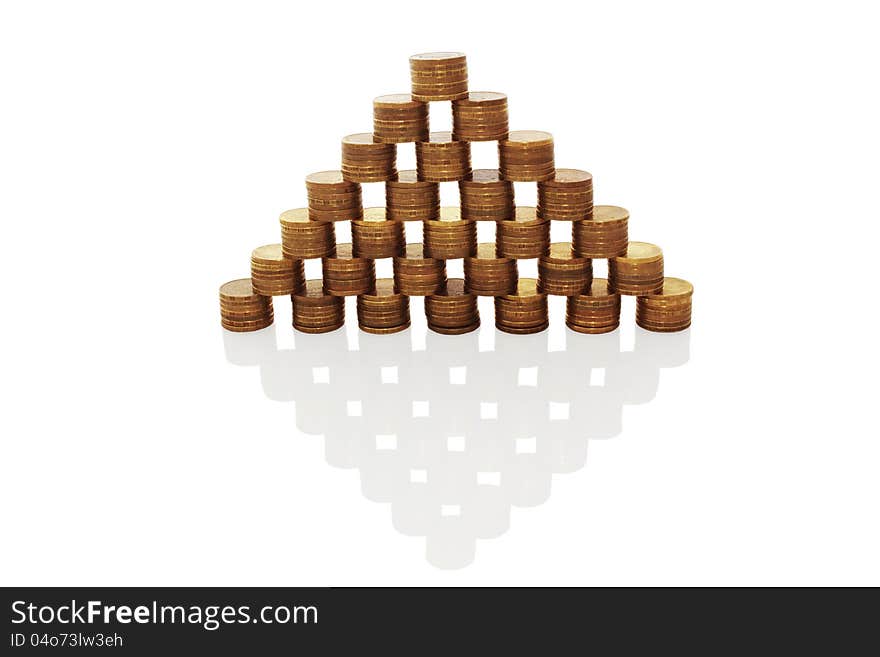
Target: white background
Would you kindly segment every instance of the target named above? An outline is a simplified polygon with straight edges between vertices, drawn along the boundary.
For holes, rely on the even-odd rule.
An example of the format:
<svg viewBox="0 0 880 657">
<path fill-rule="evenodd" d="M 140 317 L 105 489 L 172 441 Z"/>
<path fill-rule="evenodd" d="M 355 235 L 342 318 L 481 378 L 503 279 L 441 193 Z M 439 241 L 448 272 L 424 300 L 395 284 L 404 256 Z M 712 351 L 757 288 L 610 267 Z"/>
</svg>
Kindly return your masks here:
<svg viewBox="0 0 880 657">
<path fill-rule="evenodd" d="M 602 4 L 157 2 L 4 2 L 0 15 L 0 189 L 2 296 L 2 419 L 0 581 L 4 584 L 178 585 L 551 584 L 880 584 L 880 450 L 877 427 L 878 116 L 876 19 L 862 3 L 606 3 Z M 588 169 L 594 174 L 597 203 L 624 205 L 631 211 L 630 236 L 663 246 L 668 272 L 695 282 L 694 324 L 689 334 L 634 351 L 633 304 L 625 301 L 618 347 L 567 334 L 556 303 L 551 332 L 519 343 L 496 337 L 488 302 L 480 335 L 444 343 L 426 335 L 419 302 L 413 301 L 414 328 L 386 345 L 358 337 L 351 312 L 347 334 L 309 342 L 291 331 L 289 303 L 277 297 L 275 343 L 226 341 L 220 329 L 216 293 L 220 282 L 247 275 L 250 249 L 279 239 L 277 215 L 305 203 L 304 174 L 337 167 L 340 137 L 371 129 L 371 98 L 408 89 L 408 55 L 438 49 L 467 52 L 472 88 L 507 92 L 512 128 L 549 130 L 556 136 L 556 165 Z M 471 365 L 460 413 L 487 399 L 500 404 L 496 424 L 469 414 L 464 456 L 445 455 L 446 436 L 436 437 L 437 454 L 413 458 L 464 482 L 450 498 L 473 486 L 468 448 L 490 438 L 495 447 L 533 437 L 540 455 L 553 437 L 516 419 L 571 393 L 569 448 L 582 451 L 597 423 L 621 421 L 612 439 L 589 441 L 588 460 L 552 477 L 552 488 L 503 513 L 501 536 L 477 540 L 471 564 L 452 569 L 435 566 L 462 558 L 460 546 L 428 556 L 425 538 L 396 531 L 390 506 L 361 493 L 376 437 L 346 414 L 347 401 L 384 396 L 377 374 L 380 364 L 398 364 L 401 380 L 377 423 L 399 424 L 398 451 L 442 428 L 450 415 L 414 424 L 409 402 L 446 400 L 445 368 L 453 361 Z M 346 431 L 351 469 L 328 465 L 324 438 L 299 431 L 306 418 L 314 431 L 328 425 Z M 502 465 L 502 486 L 546 484 L 550 474 L 513 455 Z M 610 405 L 579 406 L 593 371 L 604 362 Z M 332 364 L 326 395 L 311 382 L 313 359 Z M 518 369 L 537 363 L 537 387 L 518 387 Z M 403 507 L 419 495 L 405 484 L 389 494 Z M 474 149 L 475 166 L 494 166 L 492 146 Z M 478 524 L 451 530 L 455 539 L 490 530 Z M 443 105 L 431 112 L 435 129 L 450 123 Z M 276 384 L 300 402 L 268 400 Z M 427 506 L 425 524 L 440 529 L 439 509 Z M 365 204 L 382 200 L 381 185 L 367 186 Z M 535 191 L 518 184 L 517 201 L 529 205 Z M 227 350 L 260 366 L 229 363 Z M 444 185 L 443 202 L 455 202 L 455 185 Z M 401 168 L 412 165 L 412 153 L 401 148 Z"/>
</svg>

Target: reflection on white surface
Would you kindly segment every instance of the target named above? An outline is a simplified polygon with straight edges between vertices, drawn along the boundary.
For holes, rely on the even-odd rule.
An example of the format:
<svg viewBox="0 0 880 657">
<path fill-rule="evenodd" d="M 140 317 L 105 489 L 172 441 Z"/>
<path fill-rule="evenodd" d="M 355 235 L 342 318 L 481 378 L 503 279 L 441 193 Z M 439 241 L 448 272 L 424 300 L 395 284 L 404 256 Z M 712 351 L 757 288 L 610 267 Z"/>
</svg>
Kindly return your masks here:
<svg viewBox="0 0 880 657">
<path fill-rule="evenodd" d="M 370 500 L 391 504 L 393 526 L 404 535 L 426 536 L 426 558 L 439 568 L 462 568 L 475 560 L 476 540 L 501 536 L 510 526 L 510 508 L 541 505 L 550 497 L 552 474 L 576 472 L 586 464 L 588 440 L 611 438 L 621 432 L 623 405 L 647 403 L 656 395 L 660 369 L 682 365 L 689 359 L 690 330 L 675 334 L 655 334 L 637 328 L 634 351 L 621 351 L 619 331 L 603 335 L 583 335 L 566 330 L 565 349 L 549 351 L 548 333 L 513 337 L 485 326 L 481 331 L 494 333 L 494 350 L 481 350 L 478 332 L 461 336 L 443 336 L 428 331 L 424 350 L 413 350 L 410 330 L 392 335 L 358 334 L 358 348 L 350 349 L 344 328 L 326 335 L 295 334 L 295 349 L 277 349 L 275 327 L 251 334 L 224 333 L 225 356 L 233 364 L 259 367 L 264 392 L 272 400 L 296 402 L 296 425 L 303 433 L 324 435 L 326 460 L 335 467 L 359 469 L 363 494 Z"/>
</svg>

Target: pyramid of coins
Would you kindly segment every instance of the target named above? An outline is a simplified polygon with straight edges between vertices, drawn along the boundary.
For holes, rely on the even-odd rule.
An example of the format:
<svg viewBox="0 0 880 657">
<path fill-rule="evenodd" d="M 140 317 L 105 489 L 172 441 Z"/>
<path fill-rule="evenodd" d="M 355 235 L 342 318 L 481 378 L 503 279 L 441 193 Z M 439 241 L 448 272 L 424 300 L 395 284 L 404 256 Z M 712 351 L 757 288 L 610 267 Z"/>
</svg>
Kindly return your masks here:
<svg viewBox="0 0 880 657">
<path fill-rule="evenodd" d="M 358 327 L 368 333 L 394 333 L 410 327 L 409 296 L 423 296 L 428 329 L 442 334 L 464 334 L 480 327 L 477 296 L 495 297 L 495 325 L 499 331 L 516 334 L 538 333 L 549 326 L 547 295 L 567 296 L 566 325 L 580 333 L 606 333 L 619 327 L 621 294 L 636 296 L 636 323 L 647 331 L 678 332 L 690 326 L 693 286 L 685 280 L 665 277 L 663 254 L 657 245 L 628 240 L 629 213 L 619 206 L 593 205 L 592 174 L 578 169 L 556 168 L 553 135 L 538 130 L 509 131 L 506 94 L 469 91 L 466 57 L 460 53 L 439 52 L 410 56 L 411 93 L 380 96 L 373 101 L 373 132 L 348 135 L 341 140 L 341 170 L 318 172 L 305 177 L 308 207 L 285 211 L 280 218 L 282 243 L 262 246 L 251 252 L 251 278 L 233 280 L 220 287 L 221 324 L 230 331 L 256 331 L 274 322 L 272 296 L 291 295 L 294 328 L 307 334 L 338 330 L 345 322 L 344 296 L 357 296 Z M 498 141 L 498 169 L 471 168 L 470 142 Z M 453 132 L 429 132 L 429 106 L 435 101 L 452 101 Z M 538 207 L 515 206 L 513 182 L 536 182 Z M 363 208 L 361 184 L 384 183 L 386 207 Z M 415 142 L 417 170 L 396 171 L 396 144 Z M 457 182 L 461 207 L 440 207 L 440 183 Z M 568 222 L 572 230 L 571 242 L 550 243 L 550 221 Z M 477 243 L 478 221 L 495 222 L 495 243 Z M 538 278 L 519 278 L 517 262 L 523 259 L 537 259 Z M 303 260 L 321 258 L 323 278 L 306 280 Z M 351 243 L 336 244 L 335 222 L 351 221 Z M 393 260 L 393 279 L 376 279 L 375 259 Z M 423 222 L 422 243 L 406 243 L 406 223 Z M 446 278 L 446 262 L 451 259 L 463 259 L 464 278 Z M 592 278 L 592 259 L 608 259 L 608 279 Z"/>
</svg>

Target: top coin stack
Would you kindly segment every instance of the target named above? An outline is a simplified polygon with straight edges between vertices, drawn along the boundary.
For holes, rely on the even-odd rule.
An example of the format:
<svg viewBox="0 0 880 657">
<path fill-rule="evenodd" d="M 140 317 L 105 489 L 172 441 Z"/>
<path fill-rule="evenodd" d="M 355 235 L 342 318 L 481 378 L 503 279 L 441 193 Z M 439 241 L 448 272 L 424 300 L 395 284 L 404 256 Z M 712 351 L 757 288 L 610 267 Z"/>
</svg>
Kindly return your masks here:
<svg viewBox="0 0 880 657">
<path fill-rule="evenodd" d="M 468 96 L 468 75 L 466 57 L 463 53 L 453 52 L 420 53 L 409 58 L 412 84 L 412 98 L 420 102 L 458 100 Z"/>
<path fill-rule="evenodd" d="M 619 206 L 593 204 L 593 175 L 578 168 L 556 168 L 554 135 L 540 130 L 510 130 L 507 94 L 469 89 L 466 55 L 456 52 L 434 52 L 410 56 L 411 91 L 373 97 L 372 130 L 342 137 L 339 170 L 318 172 L 306 176 L 307 207 L 285 211 L 281 216 L 281 242 L 256 248 L 250 256 L 251 277 L 225 283 L 220 292 L 221 324 L 231 331 L 252 331 L 271 325 L 274 317 L 273 296 L 290 296 L 293 305 L 292 326 L 301 332 L 322 333 L 338 329 L 345 321 L 345 296 L 356 296 L 360 329 L 374 333 L 393 333 L 409 327 L 409 296 L 422 296 L 429 330 L 447 334 L 468 333 L 480 326 L 478 296 L 495 296 L 495 328 L 510 333 L 535 333 L 548 326 L 548 295 L 566 297 L 566 323 L 572 331 L 589 334 L 614 331 L 620 323 L 621 295 L 636 296 L 636 324 L 643 329 L 658 332 L 680 331 L 690 326 L 693 288 L 686 280 L 666 276 L 663 252 L 657 245 L 629 240 L 629 211 Z M 451 101 L 452 131 L 429 132 L 431 102 Z M 472 171 L 471 142 L 497 141 L 497 162 Z M 415 143 L 416 170 L 396 171 L 397 144 Z M 362 185 L 384 184 L 385 207 L 363 208 Z M 537 207 L 515 204 L 514 183 L 534 183 L 537 188 Z M 440 207 L 440 184 L 458 184 L 460 207 Z M 551 222 L 567 222 L 572 238 L 551 244 Z M 495 239 L 477 244 L 478 221 L 495 222 Z M 334 222 L 350 221 L 351 242 L 337 244 Z M 520 277 L 520 260 L 537 261 L 538 279 Z M 322 278 L 305 280 L 305 263 L 321 259 Z M 447 278 L 447 261 L 462 259 L 464 278 Z M 593 262 L 607 260 L 608 279 L 593 278 Z M 376 280 L 376 262 L 385 260 L 394 277 Z M 421 222 L 421 242 L 406 241 L 412 234 L 413 222 Z"/>
</svg>

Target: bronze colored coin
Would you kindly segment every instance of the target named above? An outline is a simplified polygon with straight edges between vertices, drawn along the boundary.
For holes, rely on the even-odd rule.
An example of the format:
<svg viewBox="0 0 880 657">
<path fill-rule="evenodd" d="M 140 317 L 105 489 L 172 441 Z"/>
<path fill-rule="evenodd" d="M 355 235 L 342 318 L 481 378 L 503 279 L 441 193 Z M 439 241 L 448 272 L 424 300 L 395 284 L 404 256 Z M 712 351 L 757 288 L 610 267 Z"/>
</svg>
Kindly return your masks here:
<svg viewBox="0 0 880 657">
<path fill-rule="evenodd" d="M 620 302 L 619 296 L 612 292 L 608 284 L 607 279 L 601 278 L 594 278 L 587 294 L 589 296 L 595 299 L 606 298 L 613 298 Z"/>
<path fill-rule="evenodd" d="M 451 132 L 435 132 L 430 134 L 429 142 L 416 142 L 416 154 L 418 178 L 425 181 L 438 182 L 460 180 L 470 174 L 471 170 L 469 142 L 453 140 Z"/>
<path fill-rule="evenodd" d="M 475 302 L 475 296 L 466 291 L 464 278 L 449 278 L 444 289 L 437 294 L 429 298 L 429 301 L 436 304 L 465 303 L 469 304 Z"/>
<path fill-rule="evenodd" d="M 479 326 L 480 318 L 477 316 L 471 316 L 467 317 L 463 317 L 454 321 L 439 321 L 431 317 L 426 317 L 428 326 L 433 330 L 443 329 L 443 331 L 452 330 L 460 330 L 469 327 L 474 327 L 475 325 Z"/>
<path fill-rule="evenodd" d="M 281 267 L 292 270 L 294 266 L 295 261 L 283 256 L 282 246 L 279 242 L 278 244 L 271 244 L 258 247 L 252 251 L 251 258 L 252 264 L 257 265 L 266 265 L 271 268 L 277 268 Z"/>
<path fill-rule="evenodd" d="M 374 182 L 388 180 L 396 175 L 396 149 L 394 144 L 388 144 L 375 141 L 372 133 L 358 133 L 345 136 L 342 141 L 342 175 L 345 180 L 358 183 L 363 182 Z"/>
<path fill-rule="evenodd" d="M 652 283 L 627 284 L 616 281 L 612 278 L 610 282 L 615 290 L 621 295 L 634 296 L 641 296 L 656 293 L 662 290 L 662 280 L 658 282 Z"/>
<path fill-rule="evenodd" d="M 364 222 L 383 222 L 387 220 L 387 215 L 386 208 L 382 207 L 370 207 L 364 209 L 362 220 Z"/>
<path fill-rule="evenodd" d="M 403 298 L 395 288 L 394 282 L 392 278 L 378 278 L 375 283 L 375 288 L 367 295 L 363 298 L 368 299 L 374 297 L 377 299 L 396 298 Z"/>
<path fill-rule="evenodd" d="M 664 301 L 682 299 L 689 299 L 693 294 L 693 285 L 689 282 L 683 279 L 669 277 L 665 277 L 662 292 L 658 294 L 649 296 L 645 298 L 645 302 Z"/>
<path fill-rule="evenodd" d="M 429 118 L 426 104 L 411 100 L 407 102 L 419 105 L 416 109 L 404 103 L 397 105 L 378 105 L 374 102 L 373 136 L 375 141 L 383 143 L 400 143 L 422 141 L 429 138 Z M 405 98 L 411 98 L 407 94 Z"/>
<path fill-rule="evenodd" d="M 584 258 L 579 258 L 574 255 L 572 249 L 572 244 L 569 242 L 559 242 L 551 244 L 549 255 L 543 260 L 548 264 L 563 264 L 588 260 Z"/>
<path fill-rule="evenodd" d="M 359 329 L 367 333 L 376 334 L 391 334 L 403 331 L 410 327 L 410 322 L 406 322 L 406 323 L 391 327 L 371 327 L 363 324 L 359 324 Z"/>
<path fill-rule="evenodd" d="M 543 131 L 529 130 L 512 131 L 506 141 L 508 147 L 519 149 L 525 149 L 548 146 L 553 144 L 553 138 L 551 133 Z"/>
<path fill-rule="evenodd" d="M 337 244 L 336 254 L 334 258 L 327 258 L 324 260 L 356 260 L 365 260 L 358 258 L 354 258 L 353 251 L 353 245 L 350 243 Z M 361 265 L 364 263 L 355 263 Z"/>
<path fill-rule="evenodd" d="M 325 171 L 317 172 L 307 175 L 305 180 L 307 184 L 313 186 L 318 189 L 326 187 L 342 190 L 353 190 L 357 185 L 345 180 L 342 175 L 341 171 L 335 170 L 333 171 Z"/>
<path fill-rule="evenodd" d="M 349 221 L 358 220 L 362 217 L 359 209 L 352 209 L 351 210 L 341 211 L 330 211 L 310 210 L 310 215 L 313 220 L 321 222 L 326 222 Z"/>
<path fill-rule="evenodd" d="M 318 328 L 314 328 L 301 326 L 294 323 L 293 326 L 297 331 L 308 334 L 321 334 L 334 331 L 340 328 L 344 325 L 344 321 Z"/>
<path fill-rule="evenodd" d="M 422 101 L 439 100 L 454 100 L 467 97 L 467 67 L 465 54 L 460 53 L 426 53 L 410 57 L 410 66 L 412 85 L 412 98 Z"/>
<path fill-rule="evenodd" d="M 230 281 L 220 286 L 219 293 L 220 299 L 233 302 L 238 302 L 259 301 L 263 298 L 253 290 L 252 283 L 250 278 L 243 278 Z M 267 301 L 271 302 L 271 298 Z"/>
<path fill-rule="evenodd" d="M 538 333 L 547 329 L 549 325 L 549 321 L 533 327 L 514 327 L 501 323 L 496 320 L 496 328 L 500 331 L 511 334 L 516 334 L 521 335 Z"/>
<path fill-rule="evenodd" d="M 342 138 L 342 145 L 353 147 L 357 150 L 362 150 L 358 147 L 364 147 L 367 152 L 383 153 L 394 150 L 393 146 L 378 143 L 374 141 L 372 133 L 353 133 Z"/>
<path fill-rule="evenodd" d="M 306 227 L 313 227 L 313 223 L 309 217 L 307 208 L 298 208 L 282 212 L 279 218 L 282 228 L 286 228 L 294 230 L 301 230 Z"/>
<path fill-rule="evenodd" d="M 558 189 L 567 191 L 572 188 L 581 189 L 587 187 L 592 190 L 592 176 L 589 172 L 581 170 L 565 168 L 557 168 L 553 178 L 540 184 L 546 189 Z"/>
<path fill-rule="evenodd" d="M 415 260 L 428 260 L 424 254 L 424 248 L 422 243 L 408 243 L 405 248 L 404 256 L 400 259 Z"/>
<path fill-rule="evenodd" d="M 269 302 L 272 298 L 266 295 L 265 300 L 259 303 L 240 304 L 236 304 L 229 302 L 224 303 L 221 299 L 220 308 L 221 314 L 227 315 L 250 314 L 264 314 L 272 311 L 272 306 Z"/>
<path fill-rule="evenodd" d="M 467 98 L 461 99 L 453 102 L 453 107 L 457 107 L 461 110 L 471 110 L 475 111 L 482 110 L 488 107 L 495 107 L 506 106 L 508 103 L 507 95 L 497 92 L 475 91 L 471 91 Z"/>
<path fill-rule="evenodd" d="M 648 243 L 631 241 L 628 245 L 627 252 L 624 256 L 620 256 L 614 259 L 618 265 L 638 265 L 648 263 L 656 262 L 662 259 L 662 250 L 658 246 Z"/>
<path fill-rule="evenodd" d="M 458 66 L 466 64 L 466 54 L 459 52 L 430 52 L 412 55 L 409 59 L 411 65 L 418 66 L 424 66 L 428 68 L 433 68 L 439 65 L 445 66 L 452 65 Z"/>
<path fill-rule="evenodd" d="M 262 323 L 268 320 L 272 320 L 275 315 L 271 309 L 259 315 L 232 315 L 224 313 L 221 314 L 221 321 L 226 324 L 243 326 L 247 326 Z"/>
<path fill-rule="evenodd" d="M 342 303 L 342 301 L 326 295 L 323 290 L 323 279 L 308 279 L 302 292 L 293 296 L 294 304 L 301 303 L 305 305 L 337 305 Z"/>
<path fill-rule="evenodd" d="M 507 99 L 506 95 L 494 92 L 470 92 L 467 97 L 453 102 L 453 133 L 456 138 L 471 141 L 486 141 L 506 139 L 508 134 L 508 120 Z"/>
<path fill-rule="evenodd" d="M 689 323 L 679 327 L 660 327 L 648 326 L 641 324 L 637 324 L 642 328 L 649 331 L 665 333 L 678 332 L 688 329 L 692 325 Z"/>
<path fill-rule="evenodd" d="M 274 316 L 274 312 L 270 309 L 260 314 L 249 315 L 221 313 L 221 321 L 227 324 L 235 324 L 243 326 L 261 323 L 267 320 L 271 320 Z"/>
<path fill-rule="evenodd" d="M 387 182 L 386 185 L 393 188 L 398 188 L 406 190 L 419 190 L 429 195 L 433 196 L 434 192 L 439 190 L 439 186 L 435 183 L 430 182 L 419 179 L 416 170 L 402 170 L 397 172 L 395 179 Z"/>
<path fill-rule="evenodd" d="M 509 259 L 497 256 L 496 245 L 495 243 L 479 243 L 478 245 L 476 259 L 485 260 L 499 260 L 506 261 Z"/>
<path fill-rule="evenodd" d="M 618 206 L 604 205 L 596 205 L 593 209 L 593 222 L 598 223 L 617 222 L 621 222 L 629 219 L 629 212 L 624 208 Z"/>
<path fill-rule="evenodd" d="M 395 114 L 405 112 L 427 112 L 427 105 L 422 102 L 413 100 L 410 94 L 389 94 L 376 97 L 373 101 L 374 109 L 378 111 L 385 110 Z"/>
<path fill-rule="evenodd" d="M 619 322 L 614 323 L 613 325 L 610 324 L 606 326 L 593 328 L 594 327 L 585 327 L 566 321 L 566 326 L 573 331 L 584 334 L 602 334 L 611 332 L 615 330 L 619 327 Z"/>
<path fill-rule="evenodd" d="M 520 278 L 518 282 L 515 294 L 505 296 L 500 298 L 516 302 L 520 302 L 525 299 L 534 298 L 547 300 L 545 295 L 537 290 L 537 280 L 533 278 Z"/>
<path fill-rule="evenodd" d="M 261 324 L 256 325 L 252 326 L 247 326 L 229 325 L 221 322 L 223 328 L 229 331 L 234 332 L 251 332 L 263 329 L 268 327 L 272 324 L 274 320 L 268 320 Z"/>
<path fill-rule="evenodd" d="M 515 181 L 542 181 L 550 179 L 555 175 L 554 165 L 554 149 L 552 136 L 548 133 L 539 131 L 515 131 L 509 133 L 507 140 L 499 141 L 499 170 L 505 179 Z"/>
<path fill-rule="evenodd" d="M 436 325 L 429 322 L 428 324 L 428 328 L 435 333 L 449 335 L 460 335 L 472 332 L 480 327 L 480 321 L 478 320 L 470 325 L 461 327 L 449 328 Z"/>
</svg>

